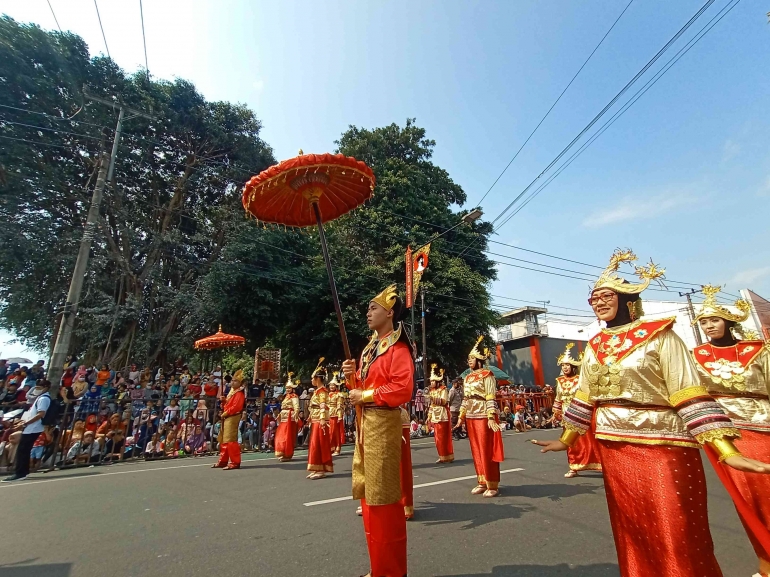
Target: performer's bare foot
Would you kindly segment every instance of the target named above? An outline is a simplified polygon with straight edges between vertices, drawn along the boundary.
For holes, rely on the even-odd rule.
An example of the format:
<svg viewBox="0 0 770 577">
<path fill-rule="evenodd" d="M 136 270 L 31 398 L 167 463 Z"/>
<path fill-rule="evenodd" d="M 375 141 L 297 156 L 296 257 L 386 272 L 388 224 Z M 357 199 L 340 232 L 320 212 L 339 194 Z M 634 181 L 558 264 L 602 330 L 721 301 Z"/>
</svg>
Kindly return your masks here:
<svg viewBox="0 0 770 577">
<path fill-rule="evenodd" d="M 356 511 L 356 515 L 361 516 L 363 515 L 363 511 L 362 506 L 359 506 Z"/>
<path fill-rule="evenodd" d="M 326 477 L 326 474 L 324 473 L 313 473 L 312 475 L 308 477 L 311 480 L 316 480 L 321 479 Z"/>
<path fill-rule="evenodd" d="M 224 470 L 231 470 L 240 469 L 240 465 L 236 465 L 230 464 L 228 466 L 224 467 Z"/>
<path fill-rule="evenodd" d="M 474 495 L 476 495 L 484 493 L 487 489 L 488 488 L 484 485 L 478 485 L 470 492 Z"/>
<path fill-rule="evenodd" d="M 291 458 L 289 458 L 283 457 L 278 460 L 281 462 L 286 462 L 291 461 Z"/>
<path fill-rule="evenodd" d="M 498 496 L 499 492 L 498 490 L 488 489 L 483 493 L 483 497 L 488 498 L 490 498 Z"/>
<path fill-rule="evenodd" d="M 563 476 L 566 478 L 573 478 L 578 476 L 578 472 L 573 470 L 570 471 Z"/>
</svg>

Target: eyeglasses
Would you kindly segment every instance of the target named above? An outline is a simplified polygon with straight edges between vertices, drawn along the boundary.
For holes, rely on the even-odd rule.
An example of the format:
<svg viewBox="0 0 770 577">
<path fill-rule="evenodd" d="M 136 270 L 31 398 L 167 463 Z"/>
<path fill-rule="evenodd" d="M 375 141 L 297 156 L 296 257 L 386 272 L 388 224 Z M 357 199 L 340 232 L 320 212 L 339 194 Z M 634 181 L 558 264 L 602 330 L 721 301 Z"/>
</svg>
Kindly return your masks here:
<svg viewBox="0 0 770 577">
<path fill-rule="evenodd" d="M 594 306 L 602 302 L 607 304 L 611 302 L 617 295 L 613 292 L 608 292 L 604 293 L 593 295 L 587 299 L 589 305 Z"/>
</svg>

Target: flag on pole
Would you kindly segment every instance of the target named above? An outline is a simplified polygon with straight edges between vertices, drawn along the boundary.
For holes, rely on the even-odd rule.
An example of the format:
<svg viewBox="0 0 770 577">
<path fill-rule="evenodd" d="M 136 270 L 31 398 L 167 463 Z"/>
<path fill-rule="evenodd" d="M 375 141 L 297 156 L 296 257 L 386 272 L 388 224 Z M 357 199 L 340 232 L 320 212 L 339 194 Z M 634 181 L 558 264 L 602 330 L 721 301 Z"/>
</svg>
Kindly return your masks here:
<svg viewBox="0 0 770 577">
<path fill-rule="evenodd" d="M 406 307 L 411 309 L 413 298 L 412 282 L 413 280 L 412 269 L 413 271 L 412 252 L 411 245 L 409 245 L 406 252 L 405 259 L 405 274 L 406 296 Z"/>
<path fill-rule="evenodd" d="M 412 297 L 418 292 L 421 279 L 424 272 L 427 268 L 428 264 L 431 245 L 429 243 L 414 253 L 412 260 Z"/>
</svg>

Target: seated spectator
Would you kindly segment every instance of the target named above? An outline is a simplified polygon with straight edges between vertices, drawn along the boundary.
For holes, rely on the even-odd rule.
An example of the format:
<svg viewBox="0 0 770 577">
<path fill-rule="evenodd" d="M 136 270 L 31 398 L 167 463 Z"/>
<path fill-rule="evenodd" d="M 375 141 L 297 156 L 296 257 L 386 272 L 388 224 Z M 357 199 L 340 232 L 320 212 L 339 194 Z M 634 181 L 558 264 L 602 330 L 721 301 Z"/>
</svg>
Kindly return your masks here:
<svg viewBox="0 0 770 577">
<path fill-rule="evenodd" d="M 163 410 L 163 422 L 169 422 L 173 419 L 179 417 L 181 409 L 180 409 L 177 398 L 171 398 L 168 405 Z"/>
<path fill-rule="evenodd" d="M 98 463 L 100 455 L 100 449 L 98 444 L 92 431 L 85 431 L 81 440 L 74 443 L 67 453 L 66 459 L 66 463 L 71 464 L 81 464 Z"/>
<path fill-rule="evenodd" d="M 163 443 L 164 454 L 168 458 L 177 458 L 179 450 L 179 445 L 175 431 L 169 430 L 167 434 Z"/>
<path fill-rule="evenodd" d="M 510 409 L 510 407 L 506 406 L 503 411 L 502 420 L 505 424 L 506 430 L 510 430 L 514 428 L 514 416 Z"/>
<path fill-rule="evenodd" d="M 202 456 L 207 452 L 208 444 L 202 429 L 201 425 L 195 425 L 193 434 L 188 437 L 184 445 L 184 450 L 186 454 L 194 456 Z"/>
<path fill-rule="evenodd" d="M 53 441 L 53 435 L 54 425 L 45 425 L 42 433 L 37 438 L 34 443 L 30 456 L 30 472 L 36 472 L 41 464 L 46 447 Z"/>
<path fill-rule="evenodd" d="M 96 438 L 102 448 L 109 458 L 122 457 L 122 450 L 125 442 L 126 426 L 122 421 L 120 414 L 115 413 L 110 416 L 109 420 L 101 424 L 97 430 L 96 434 Z"/>
<path fill-rule="evenodd" d="M 531 427 L 526 421 L 525 408 L 519 404 L 516 408 L 516 413 L 514 416 L 514 426 L 517 431 L 521 432 L 525 432 L 531 429 Z"/>
<path fill-rule="evenodd" d="M 410 424 L 410 438 L 417 438 L 421 437 L 421 432 L 420 425 L 415 415 L 413 415 Z"/>
<path fill-rule="evenodd" d="M 154 433 L 151 438 L 148 442 L 145 449 L 144 454 L 145 459 L 149 459 L 160 458 L 164 456 L 164 448 L 160 438 L 160 433 Z"/>
<path fill-rule="evenodd" d="M 193 417 L 201 423 L 207 422 L 208 420 L 209 410 L 206 405 L 206 401 L 202 399 L 199 400 L 195 409 L 193 413 Z"/>
<path fill-rule="evenodd" d="M 89 431 L 95 433 L 99 425 L 97 415 L 92 413 L 87 415 L 85 419 L 85 427 L 86 431 Z"/>
<path fill-rule="evenodd" d="M 13 382 L 9 382 L 0 394 L 0 407 L 6 410 L 10 407 L 20 403 L 17 399 L 19 395 L 19 384 L 14 380 Z"/>
</svg>

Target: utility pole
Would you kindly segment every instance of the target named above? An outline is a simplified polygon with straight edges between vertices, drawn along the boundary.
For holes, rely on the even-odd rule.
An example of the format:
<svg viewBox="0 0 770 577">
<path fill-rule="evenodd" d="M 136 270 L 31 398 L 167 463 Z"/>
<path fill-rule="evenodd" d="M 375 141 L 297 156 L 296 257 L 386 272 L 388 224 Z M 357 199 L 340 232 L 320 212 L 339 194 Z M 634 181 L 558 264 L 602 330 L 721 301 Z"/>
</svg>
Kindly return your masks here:
<svg viewBox="0 0 770 577">
<path fill-rule="evenodd" d="M 423 388 L 425 388 L 428 382 L 429 377 L 428 368 L 428 363 L 426 337 L 426 317 L 424 297 L 425 293 L 424 286 L 421 291 L 421 304 L 422 326 L 422 346 L 423 368 L 423 372 L 424 376 L 423 381 Z"/>
<path fill-rule="evenodd" d="M 100 167 L 76 261 L 61 321 L 48 368 L 48 378 L 52 385 L 52 392 L 54 397 L 58 391 L 64 363 L 69 353 L 73 328 L 88 264 L 92 241 L 98 225 L 101 201 L 106 183 L 112 183 L 122 130 L 123 121 L 138 117 L 157 120 L 155 116 L 127 106 L 121 100 L 112 101 L 89 94 L 84 86 L 83 93 L 85 98 L 119 109 L 117 124 L 111 154 L 101 151 L 100 156 Z M 125 111 L 132 115 L 125 119 Z"/>
<path fill-rule="evenodd" d="M 691 299 L 691 295 L 702 291 L 699 290 L 691 289 L 689 292 L 679 292 L 679 296 L 685 296 L 687 300 L 688 304 L 688 309 L 691 323 L 693 323 L 695 319 L 695 314 L 692 301 Z M 696 324 L 692 324 L 693 331 L 694 335 L 697 345 L 702 345 L 703 343 L 701 337 L 699 328 Z"/>
</svg>

